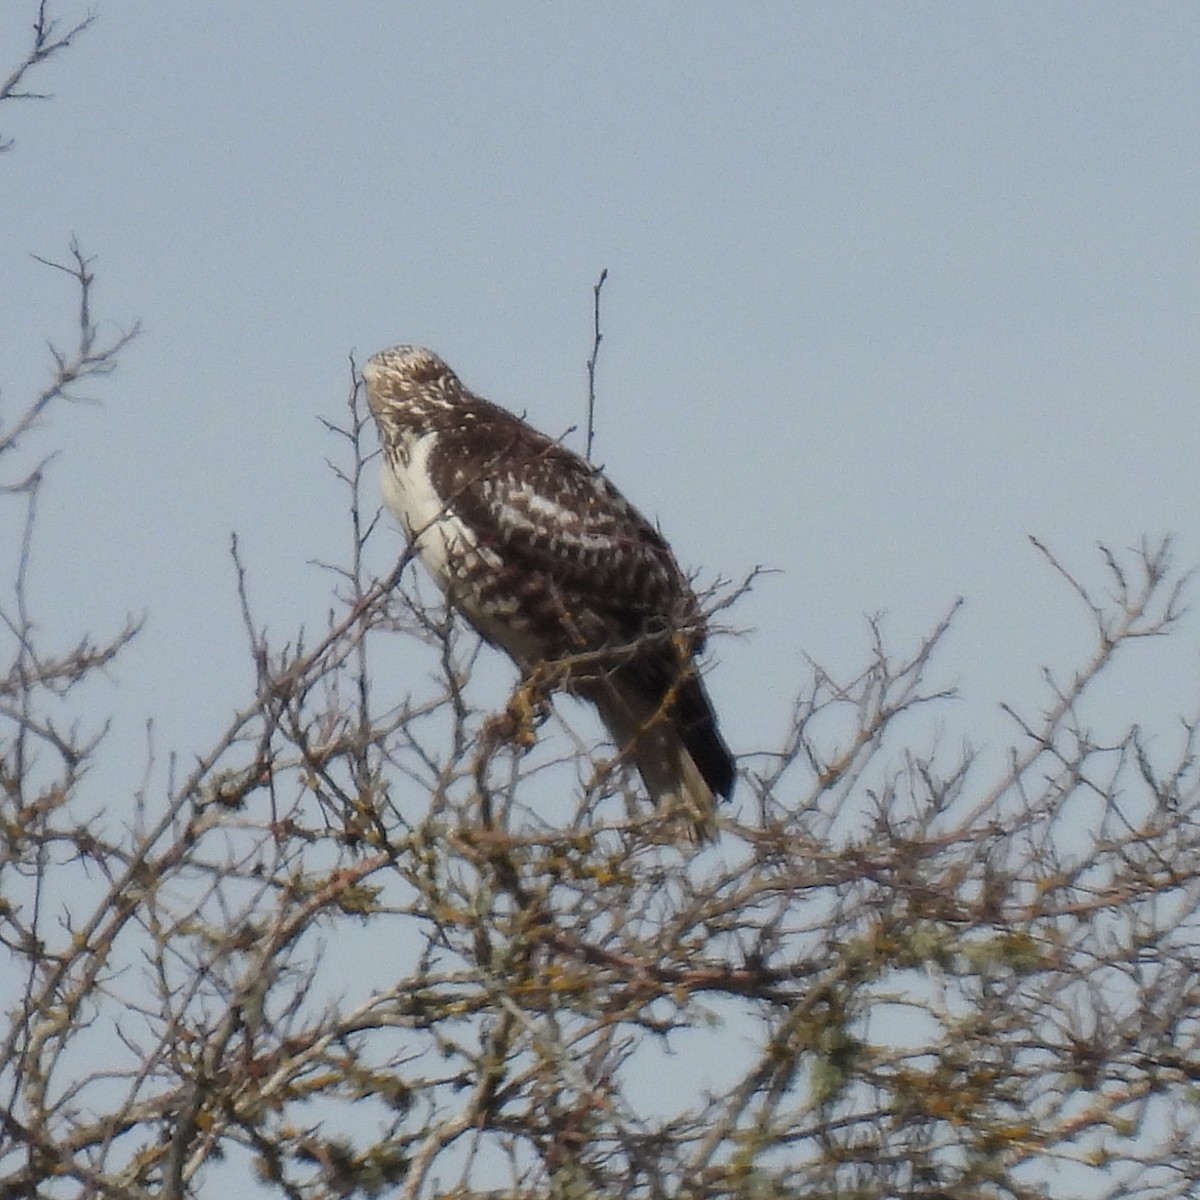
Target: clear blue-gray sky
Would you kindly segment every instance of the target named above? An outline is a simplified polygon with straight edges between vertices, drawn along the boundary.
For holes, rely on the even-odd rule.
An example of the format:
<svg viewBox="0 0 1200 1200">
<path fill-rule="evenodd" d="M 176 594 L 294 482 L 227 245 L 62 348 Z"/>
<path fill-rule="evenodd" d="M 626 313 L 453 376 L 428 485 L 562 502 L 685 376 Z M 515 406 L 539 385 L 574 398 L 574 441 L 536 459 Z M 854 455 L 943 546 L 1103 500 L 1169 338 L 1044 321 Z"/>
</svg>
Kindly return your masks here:
<svg viewBox="0 0 1200 1200">
<path fill-rule="evenodd" d="M 712 689 L 738 751 L 776 742 L 809 655 L 845 667 L 863 657 L 863 613 L 886 611 L 898 648 L 910 645 L 961 593 L 970 601 L 944 669 L 986 713 L 1002 698 L 1034 703 L 1042 664 L 1066 668 L 1088 645 L 1083 616 L 1024 540 L 1034 532 L 1094 579 L 1094 545 L 1176 530 L 1183 560 L 1200 560 L 1197 408 L 1200 193 L 1200 6 L 1154 3 L 440 4 L 99 0 L 96 26 L 33 81 L 54 99 L 0 110 L 16 148 L 0 160 L 0 382 L 8 414 L 47 376 L 46 337 L 68 338 L 73 299 L 67 281 L 29 256 L 61 257 L 72 233 L 96 259 L 98 311 L 146 330 L 113 379 L 93 388 L 104 407 L 59 412 L 35 449 L 64 448 L 46 492 L 35 585 L 44 624 L 69 635 L 145 609 L 148 629 L 115 672 L 120 734 L 155 713 L 164 747 L 197 752 L 251 688 L 227 550 L 230 531 L 239 531 L 259 613 L 280 637 L 321 623 L 333 589 L 309 562 L 343 546 L 344 506 L 322 460 L 336 449 L 316 419 L 342 411 L 348 360 L 402 340 L 432 345 L 477 389 L 558 434 L 583 420 L 593 281 L 607 267 L 597 457 L 703 578 L 778 568 L 733 615 L 752 634 L 717 644 Z M 35 0 L 6 0 L 0 10 L 0 71 L 22 53 Z M 1198 680 L 1194 630 L 1169 651 L 1182 704 Z M 1166 688 L 1156 669 L 1136 682 L 1152 710 Z"/>
</svg>

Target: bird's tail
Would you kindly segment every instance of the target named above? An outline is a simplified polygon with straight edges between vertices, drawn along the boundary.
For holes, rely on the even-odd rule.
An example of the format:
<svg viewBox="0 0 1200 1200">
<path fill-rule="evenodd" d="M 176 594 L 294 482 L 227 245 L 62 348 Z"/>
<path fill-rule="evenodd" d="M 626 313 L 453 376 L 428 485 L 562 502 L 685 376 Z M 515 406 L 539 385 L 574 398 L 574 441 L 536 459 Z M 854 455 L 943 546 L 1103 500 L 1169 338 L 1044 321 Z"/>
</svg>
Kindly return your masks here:
<svg viewBox="0 0 1200 1200">
<path fill-rule="evenodd" d="M 675 811 L 687 819 L 691 835 L 699 843 L 715 838 L 717 796 L 729 796 L 734 780 L 733 760 L 718 731 L 712 708 L 699 677 L 690 670 L 665 697 L 649 697 L 633 689 L 606 684 L 593 697 L 603 722 L 620 750 L 635 764 L 654 803 L 667 811 Z"/>
</svg>

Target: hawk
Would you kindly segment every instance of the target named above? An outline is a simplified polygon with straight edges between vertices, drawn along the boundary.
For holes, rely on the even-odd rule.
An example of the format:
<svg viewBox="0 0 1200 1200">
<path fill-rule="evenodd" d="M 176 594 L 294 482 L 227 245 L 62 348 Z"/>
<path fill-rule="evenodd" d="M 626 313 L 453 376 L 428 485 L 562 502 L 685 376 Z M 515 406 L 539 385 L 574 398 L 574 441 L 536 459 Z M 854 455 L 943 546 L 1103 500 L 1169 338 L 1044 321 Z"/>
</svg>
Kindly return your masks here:
<svg viewBox="0 0 1200 1200">
<path fill-rule="evenodd" d="M 406 345 L 380 351 L 361 370 L 382 446 L 382 496 L 449 602 L 484 639 L 507 652 L 532 684 L 569 691 L 594 704 L 619 750 L 633 762 L 656 804 L 686 814 L 699 838 L 712 837 L 716 798 L 730 796 L 735 768 L 694 660 L 704 647 L 705 631 L 698 601 L 664 538 L 593 465 L 506 410 L 469 391 L 446 363 L 428 349 Z"/>
</svg>

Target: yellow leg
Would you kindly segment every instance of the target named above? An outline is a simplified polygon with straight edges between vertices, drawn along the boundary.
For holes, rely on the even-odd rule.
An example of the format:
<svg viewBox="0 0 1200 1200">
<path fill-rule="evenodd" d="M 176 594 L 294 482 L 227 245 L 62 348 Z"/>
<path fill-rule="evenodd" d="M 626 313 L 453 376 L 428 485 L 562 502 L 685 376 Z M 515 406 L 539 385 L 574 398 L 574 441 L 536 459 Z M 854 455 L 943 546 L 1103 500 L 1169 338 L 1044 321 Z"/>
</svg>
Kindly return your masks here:
<svg viewBox="0 0 1200 1200">
<path fill-rule="evenodd" d="M 552 686 L 547 673 L 539 667 L 523 680 L 514 691 L 503 714 L 491 719 L 486 726 L 485 735 L 497 741 L 511 742 L 523 750 L 529 750 L 536 742 L 536 729 L 549 713 L 549 696 Z"/>
</svg>

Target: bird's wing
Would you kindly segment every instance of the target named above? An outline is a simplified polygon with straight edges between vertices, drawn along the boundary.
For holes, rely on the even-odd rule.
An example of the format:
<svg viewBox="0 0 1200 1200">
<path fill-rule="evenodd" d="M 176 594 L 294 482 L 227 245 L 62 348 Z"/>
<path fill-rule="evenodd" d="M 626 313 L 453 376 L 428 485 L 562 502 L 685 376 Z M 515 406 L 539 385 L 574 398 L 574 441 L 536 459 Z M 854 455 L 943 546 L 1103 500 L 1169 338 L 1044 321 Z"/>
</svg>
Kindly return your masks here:
<svg viewBox="0 0 1200 1200">
<path fill-rule="evenodd" d="M 537 574 L 560 591 L 566 603 L 585 607 L 615 625 L 609 636 L 635 638 L 656 622 L 664 630 L 676 625 L 698 625 L 695 599 L 665 540 L 601 473 L 576 454 L 499 409 L 496 416 L 442 432 L 437 449 L 440 490 L 450 508 L 470 528 L 478 544 L 494 550 L 515 569 Z"/>
</svg>

